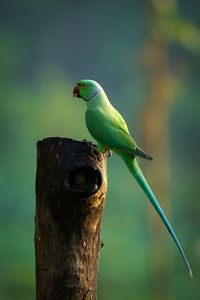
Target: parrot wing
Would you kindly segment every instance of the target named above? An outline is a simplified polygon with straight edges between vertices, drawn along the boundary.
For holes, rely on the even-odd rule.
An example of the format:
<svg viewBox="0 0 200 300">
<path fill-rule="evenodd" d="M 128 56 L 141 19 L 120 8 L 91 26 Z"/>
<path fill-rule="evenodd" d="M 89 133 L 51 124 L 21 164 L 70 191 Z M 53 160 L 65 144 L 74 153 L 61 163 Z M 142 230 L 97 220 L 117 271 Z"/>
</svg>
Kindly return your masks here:
<svg viewBox="0 0 200 300">
<path fill-rule="evenodd" d="M 111 106 L 108 111 L 100 108 L 92 109 L 87 110 L 86 115 L 86 122 L 88 129 L 94 138 L 101 144 L 110 148 L 114 151 L 115 149 L 125 153 L 133 157 L 138 156 L 152 161 L 152 157 L 144 152 L 142 149 L 137 146 L 134 140 L 130 135 L 128 128 L 124 120 L 117 110 Z"/>
</svg>

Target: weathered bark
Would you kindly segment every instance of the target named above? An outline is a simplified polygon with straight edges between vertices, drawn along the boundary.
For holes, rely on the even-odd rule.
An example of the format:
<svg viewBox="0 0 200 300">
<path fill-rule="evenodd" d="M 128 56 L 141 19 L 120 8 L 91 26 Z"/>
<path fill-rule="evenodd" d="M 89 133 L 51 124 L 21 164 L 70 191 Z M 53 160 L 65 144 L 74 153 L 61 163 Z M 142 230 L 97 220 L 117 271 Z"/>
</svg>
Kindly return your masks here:
<svg viewBox="0 0 200 300">
<path fill-rule="evenodd" d="M 63 138 L 49 138 L 38 142 L 37 147 L 38 154 L 37 163 L 36 188 L 36 218 L 35 239 L 36 261 L 36 300 L 52 299 L 65 300 L 96 300 L 96 281 L 98 262 L 98 255 L 101 248 L 100 231 L 102 214 L 105 203 L 105 195 L 107 187 L 106 168 L 106 161 L 103 155 L 98 153 L 94 145 L 87 142 L 81 142 Z"/>
</svg>

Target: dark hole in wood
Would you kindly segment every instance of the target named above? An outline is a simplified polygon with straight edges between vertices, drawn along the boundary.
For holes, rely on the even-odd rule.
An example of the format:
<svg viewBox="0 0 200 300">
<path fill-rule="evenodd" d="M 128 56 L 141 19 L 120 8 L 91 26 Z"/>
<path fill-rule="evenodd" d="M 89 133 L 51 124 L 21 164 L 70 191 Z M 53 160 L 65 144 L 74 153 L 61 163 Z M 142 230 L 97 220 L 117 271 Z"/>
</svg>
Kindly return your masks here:
<svg viewBox="0 0 200 300">
<path fill-rule="evenodd" d="M 76 168 L 72 170 L 67 174 L 66 173 L 65 182 L 65 187 L 66 187 L 68 191 L 77 193 L 86 194 L 92 194 L 97 192 L 101 186 L 102 184 L 102 178 L 101 174 L 99 170 L 89 166 L 82 166 Z"/>
</svg>

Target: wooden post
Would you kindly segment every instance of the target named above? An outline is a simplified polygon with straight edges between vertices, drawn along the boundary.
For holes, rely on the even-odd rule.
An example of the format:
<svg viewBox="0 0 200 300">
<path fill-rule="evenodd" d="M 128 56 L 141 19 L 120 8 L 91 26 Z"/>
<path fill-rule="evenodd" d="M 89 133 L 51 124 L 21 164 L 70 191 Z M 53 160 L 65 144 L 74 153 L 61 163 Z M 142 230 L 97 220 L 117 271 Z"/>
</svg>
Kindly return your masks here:
<svg viewBox="0 0 200 300">
<path fill-rule="evenodd" d="M 107 188 L 106 165 L 106 160 L 102 154 L 98 154 L 96 147 L 90 143 L 84 141 L 82 142 L 64 138 L 47 138 L 37 143 L 37 155 L 36 193 L 35 240 L 36 262 L 36 300 L 96 300 L 96 280 L 98 264 L 98 255 L 102 245 L 100 238 L 100 231 L 102 215 L 105 202 L 105 196 Z"/>
</svg>

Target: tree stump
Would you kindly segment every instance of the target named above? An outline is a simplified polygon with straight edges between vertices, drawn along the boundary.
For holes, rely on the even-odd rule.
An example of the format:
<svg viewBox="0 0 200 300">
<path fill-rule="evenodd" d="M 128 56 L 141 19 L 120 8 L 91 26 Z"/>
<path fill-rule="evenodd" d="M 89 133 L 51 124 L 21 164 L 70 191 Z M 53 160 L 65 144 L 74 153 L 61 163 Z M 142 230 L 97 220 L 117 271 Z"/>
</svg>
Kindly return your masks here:
<svg viewBox="0 0 200 300">
<path fill-rule="evenodd" d="M 96 300 L 96 282 L 98 263 L 98 257 L 102 244 L 100 237 L 100 232 L 102 215 L 105 202 L 105 196 L 107 188 L 106 160 L 103 154 L 99 154 L 95 146 L 87 141 L 82 142 L 64 138 L 47 138 L 37 143 L 37 163 L 36 186 L 35 246 L 36 256 L 36 300 Z"/>
</svg>

